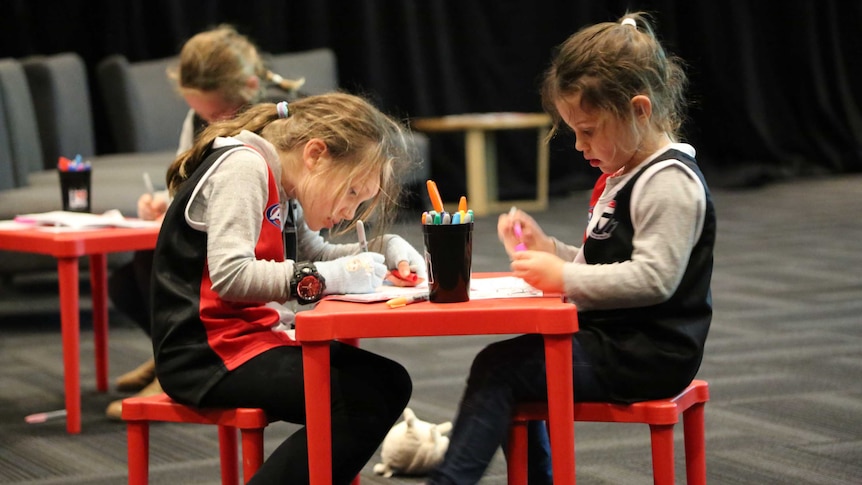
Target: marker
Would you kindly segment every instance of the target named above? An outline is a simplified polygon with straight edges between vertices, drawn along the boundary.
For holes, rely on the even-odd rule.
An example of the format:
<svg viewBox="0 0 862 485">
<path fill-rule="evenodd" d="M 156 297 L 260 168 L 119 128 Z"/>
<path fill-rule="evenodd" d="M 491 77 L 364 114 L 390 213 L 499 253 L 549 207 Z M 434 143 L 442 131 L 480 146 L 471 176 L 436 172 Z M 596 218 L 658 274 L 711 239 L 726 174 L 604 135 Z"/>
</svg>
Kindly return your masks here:
<svg viewBox="0 0 862 485">
<path fill-rule="evenodd" d="M 146 172 L 145 171 L 142 175 L 146 192 L 147 193 L 151 196 L 153 196 L 155 191 L 150 175 Z"/>
<path fill-rule="evenodd" d="M 356 225 L 358 240 L 361 252 L 368 252 L 368 244 L 364 224 L 362 220 L 357 220 Z"/>
<path fill-rule="evenodd" d="M 459 202 L 458 211 L 464 213 L 466 213 L 467 209 L 467 201 L 466 196 L 461 196 Z"/>
<path fill-rule="evenodd" d="M 72 164 L 72 161 L 66 157 L 62 156 L 61 155 L 58 159 L 58 169 L 61 171 L 65 172 L 70 171 L 70 168 Z"/>
<path fill-rule="evenodd" d="M 410 296 L 399 297 L 388 300 L 386 303 L 390 308 L 397 308 L 405 306 L 414 303 L 428 300 L 430 295 L 429 293 L 423 293 Z"/>
<path fill-rule="evenodd" d="M 418 280 L 418 275 L 412 272 L 406 277 L 401 276 L 400 272 L 397 268 L 391 270 L 390 273 L 392 276 L 402 281 L 414 283 Z"/>
<path fill-rule="evenodd" d="M 426 185 L 429 195 L 430 199 L 435 211 L 442 213 L 444 209 L 442 199 L 437 186 L 433 180 L 427 180 Z"/>
<path fill-rule="evenodd" d="M 59 410 L 32 414 L 25 417 L 25 422 L 29 424 L 33 424 L 44 423 L 51 419 L 64 418 L 66 417 L 67 413 L 66 409 Z"/>
<path fill-rule="evenodd" d="M 519 242 L 515 247 L 515 251 L 522 251 L 527 249 L 526 245 L 522 241 L 522 235 L 523 237 L 522 228 L 520 222 L 515 221 L 513 231 Z M 509 212 L 509 216 L 513 218 L 517 211 L 516 206 L 512 206 Z"/>
<path fill-rule="evenodd" d="M 449 213 L 445 212 L 444 211 L 442 215 L 442 219 L 441 223 L 445 225 L 447 225 L 451 223 L 451 217 Z"/>
</svg>

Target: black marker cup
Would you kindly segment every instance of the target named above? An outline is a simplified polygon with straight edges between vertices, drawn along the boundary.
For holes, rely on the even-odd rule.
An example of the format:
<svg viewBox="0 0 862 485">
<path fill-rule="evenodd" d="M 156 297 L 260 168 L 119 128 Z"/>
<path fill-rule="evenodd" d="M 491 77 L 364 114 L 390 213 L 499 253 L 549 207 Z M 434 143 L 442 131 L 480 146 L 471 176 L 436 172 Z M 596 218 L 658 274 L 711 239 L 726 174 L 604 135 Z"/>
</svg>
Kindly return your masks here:
<svg viewBox="0 0 862 485">
<path fill-rule="evenodd" d="M 473 223 L 447 224 L 439 225 L 423 224 L 423 230 L 426 262 L 429 281 L 429 301 L 435 303 L 452 303 L 469 301 L 472 255 L 472 245 Z"/>
<path fill-rule="evenodd" d="M 62 206 L 64 211 L 83 212 L 91 212 L 91 170 L 70 171 L 58 170 L 61 190 Z"/>
</svg>

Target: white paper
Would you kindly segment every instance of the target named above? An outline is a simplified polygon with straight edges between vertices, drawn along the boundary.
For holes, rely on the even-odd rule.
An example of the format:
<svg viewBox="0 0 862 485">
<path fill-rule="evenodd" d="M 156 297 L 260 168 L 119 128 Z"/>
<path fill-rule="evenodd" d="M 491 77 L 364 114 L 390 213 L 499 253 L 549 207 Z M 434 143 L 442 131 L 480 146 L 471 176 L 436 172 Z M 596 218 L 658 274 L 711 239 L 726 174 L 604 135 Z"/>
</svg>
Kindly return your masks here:
<svg viewBox="0 0 862 485">
<path fill-rule="evenodd" d="M 543 292 L 526 283 L 523 279 L 512 276 L 506 276 L 502 277 L 482 278 L 471 278 L 470 287 L 470 300 L 505 298 L 542 297 Z"/>
<path fill-rule="evenodd" d="M 520 278 L 511 276 L 503 277 L 481 278 L 471 278 L 470 287 L 470 300 L 508 298 L 543 297 L 542 291 L 535 288 L 525 282 Z M 394 298 L 413 295 L 428 292 L 428 284 L 426 282 L 414 287 L 399 287 L 388 285 L 379 286 L 374 293 L 331 295 L 325 297 L 328 299 L 353 302 L 368 303 L 387 301 Z"/>
<path fill-rule="evenodd" d="M 126 218 L 117 210 L 109 210 L 102 214 L 83 213 L 68 211 L 52 211 L 40 213 L 23 214 L 15 217 L 15 222 L 21 224 L 27 224 L 31 226 L 54 226 L 72 229 L 88 229 L 110 227 L 136 228 L 159 227 L 161 222 Z"/>
</svg>

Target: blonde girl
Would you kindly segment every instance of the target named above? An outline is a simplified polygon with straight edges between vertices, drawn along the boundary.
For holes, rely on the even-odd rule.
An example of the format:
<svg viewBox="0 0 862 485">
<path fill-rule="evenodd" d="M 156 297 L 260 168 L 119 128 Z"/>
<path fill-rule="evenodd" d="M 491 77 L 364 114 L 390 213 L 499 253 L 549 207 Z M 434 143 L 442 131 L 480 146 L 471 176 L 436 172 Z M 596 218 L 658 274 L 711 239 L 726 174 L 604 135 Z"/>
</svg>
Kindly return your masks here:
<svg viewBox="0 0 862 485">
<path fill-rule="evenodd" d="M 166 393 L 179 402 L 204 407 L 259 407 L 272 418 L 302 424 L 305 420 L 301 349 L 293 337 L 294 314 L 283 304 L 289 299 L 311 304 L 325 294 L 372 292 L 391 269 L 400 267 L 424 274 L 424 258 L 398 235 L 381 235 L 371 241 L 369 252 L 360 252 L 359 244 L 331 244 L 318 232 L 386 207 L 397 191 L 395 182 L 400 165 L 408 160 L 403 128 L 360 97 L 334 93 L 299 99 L 292 103 L 254 105 L 232 120 L 214 123 L 202 132 L 191 149 L 178 157 L 168 172 L 168 187 L 175 196 L 163 222 L 154 257 L 152 334 L 157 375 Z M 335 342 L 332 348 L 332 386 L 333 482 L 348 484 L 362 469 L 409 401 L 412 385 L 406 370 L 397 363 L 359 348 Z M 301 428 L 276 448 L 250 483 L 308 483 L 306 430 Z M 283 226 L 290 219 L 296 225 L 297 260 L 286 259 Z"/>
</svg>

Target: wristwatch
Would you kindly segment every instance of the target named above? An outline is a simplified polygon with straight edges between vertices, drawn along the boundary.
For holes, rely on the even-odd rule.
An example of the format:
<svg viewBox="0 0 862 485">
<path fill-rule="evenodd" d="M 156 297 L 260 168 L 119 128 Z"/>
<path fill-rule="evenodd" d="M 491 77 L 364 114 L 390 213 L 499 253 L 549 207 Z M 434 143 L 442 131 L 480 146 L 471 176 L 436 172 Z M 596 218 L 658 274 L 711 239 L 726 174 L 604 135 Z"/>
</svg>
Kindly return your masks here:
<svg viewBox="0 0 862 485">
<path fill-rule="evenodd" d="M 309 262 L 301 262 L 294 265 L 294 272 L 290 287 L 291 295 L 302 304 L 309 304 L 314 303 L 320 300 L 326 287 L 325 280 L 320 274 L 313 263 Z"/>
</svg>

